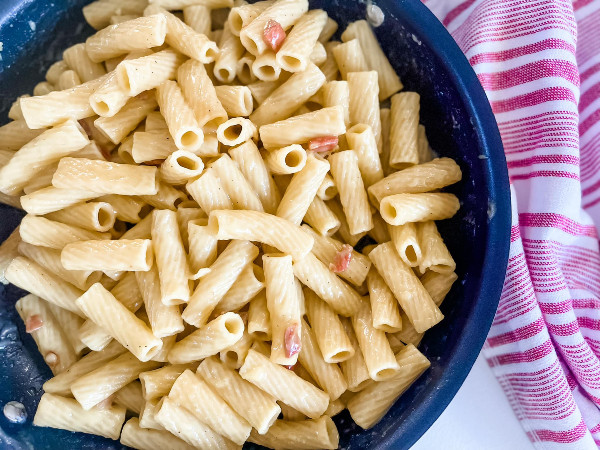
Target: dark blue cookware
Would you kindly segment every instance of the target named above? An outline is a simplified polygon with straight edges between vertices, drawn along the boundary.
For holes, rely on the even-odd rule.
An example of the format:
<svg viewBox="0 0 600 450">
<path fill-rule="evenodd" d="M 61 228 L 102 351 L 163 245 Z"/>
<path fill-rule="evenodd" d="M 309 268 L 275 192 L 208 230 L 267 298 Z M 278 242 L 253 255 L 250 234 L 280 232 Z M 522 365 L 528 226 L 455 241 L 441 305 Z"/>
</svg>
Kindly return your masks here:
<svg viewBox="0 0 600 450">
<path fill-rule="evenodd" d="M 341 446 L 348 449 L 385 448 L 408 448 L 431 426 L 451 400 L 465 379 L 483 344 L 495 312 L 503 283 L 508 254 L 510 227 L 510 206 L 509 185 L 504 154 L 496 123 L 483 89 L 463 54 L 442 25 L 418 0 L 380 0 L 375 3 L 383 10 L 386 18 L 375 34 L 407 89 L 421 94 L 421 122 L 425 125 L 432 148 L 441 155 L 457 159 L 463 171 L 463 181 L 448 190 L 459 196 L 463 206 L 456 217 L 440 225 L 441 232 L 457 262 L 459 279 L 441 308 L 446 317 L 444 321 L 426 334 L 420 348 L 432 362 L 432 367 L 408 390 L 379 424 L 371 430 L 363 431 L 352 422 L 346 413 L 336 417 L 341 436 Z M 0 0 L 0 123 L 5 123 L 8 109 L 18 95 L 31 91 L 36 83 L 43 80 L 46 69 L 59 58 L 63 49 L 86 38 L 94 31 L 85 24 L 80 8 L 90 0 Z M 26 333 L 13 305 L 23 292 L 12 286 L 0 287 L 0 406 L 13 399 L 25 404 L 30 417 L 24 425 L 11 425 L 0 413 L 0 448 L 13 449 L 122 449 L 120 443 L 93 436 L 33 427 L 31 421 L 41 394 L 41 385 L 52 375 L 37 352 L 34 342 Z M 337 1 L 311 0 L 311 7 L 324 8 L 344 28 L 346 23 L 364 17 L 366 4 L 355 0 Z M 18 225 L 23 213 L 0 204 L 0 242 Z"/>
</svg>

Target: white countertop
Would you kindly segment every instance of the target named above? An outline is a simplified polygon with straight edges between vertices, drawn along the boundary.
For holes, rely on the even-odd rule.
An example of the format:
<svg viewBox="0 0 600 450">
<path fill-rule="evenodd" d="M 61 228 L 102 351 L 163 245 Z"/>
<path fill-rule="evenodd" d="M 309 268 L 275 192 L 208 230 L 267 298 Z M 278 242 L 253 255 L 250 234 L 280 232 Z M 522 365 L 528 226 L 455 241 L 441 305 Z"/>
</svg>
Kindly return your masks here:
<svg viewBox="0 0 600 450">
<path fill-rule="evenodd" d="M 420 440 L 410 450 L 429 450 L 439 448 L 446 450 L 469 450 L 473 449 L 500 450 L 510 449 L 529 450 L 533 447 L 515 416 L 500 386 L 484 358 L 480 355 L 464 383 L 448 407 Z"/>
</svg>

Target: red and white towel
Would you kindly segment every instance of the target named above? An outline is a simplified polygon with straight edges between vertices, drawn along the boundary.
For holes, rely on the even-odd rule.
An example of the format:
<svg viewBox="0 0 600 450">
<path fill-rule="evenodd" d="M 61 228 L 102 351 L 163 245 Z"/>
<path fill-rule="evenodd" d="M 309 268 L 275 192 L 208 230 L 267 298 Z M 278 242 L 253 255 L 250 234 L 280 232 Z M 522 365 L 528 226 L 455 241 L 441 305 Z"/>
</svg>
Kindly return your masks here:
<svg viewBox="0 0 600 450">
<path fill-rule="evenodd" d="M 510 255 L 504 287 L 498 310 L 485 346 L 484 353 L 525 430 L 537 449 L 590 449 L 600 446 L 600 258 L 597 228 L 600 224 L 600 0 L 423 0 L 453 35 L 475 70 L 493 108 L 503 140 L 509 170 L 513 206 Z"/>
</svg>

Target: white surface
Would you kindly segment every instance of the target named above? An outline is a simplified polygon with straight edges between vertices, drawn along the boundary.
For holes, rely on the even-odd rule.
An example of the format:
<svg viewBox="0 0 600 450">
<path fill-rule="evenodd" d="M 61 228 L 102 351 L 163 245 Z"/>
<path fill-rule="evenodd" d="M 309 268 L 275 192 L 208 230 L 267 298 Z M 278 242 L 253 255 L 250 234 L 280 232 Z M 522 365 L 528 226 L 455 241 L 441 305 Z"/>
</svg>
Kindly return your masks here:
<svg viewBox="0 0 600 450">
<path fill-rule="evenodd" d="M 515 416 L 500 386 L 484 358 L 480 355 L 463 385 L 448 407 L 420 440 L 410 450 L 429 450 L 433 449 L 456 450 L 469 450 L 473 449 L 500 450 L 510 449 L 531 450 L 533 447 Z"/>
</svg>

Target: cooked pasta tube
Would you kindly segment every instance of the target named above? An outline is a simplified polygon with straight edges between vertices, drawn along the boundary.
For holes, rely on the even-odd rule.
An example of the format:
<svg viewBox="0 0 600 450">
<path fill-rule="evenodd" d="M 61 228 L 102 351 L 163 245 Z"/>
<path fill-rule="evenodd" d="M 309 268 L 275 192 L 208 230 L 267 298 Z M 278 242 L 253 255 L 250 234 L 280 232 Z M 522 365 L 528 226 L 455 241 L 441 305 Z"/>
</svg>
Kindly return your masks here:
<svg viewBox="0 0 600 450">
<path fill-rule="evenodd" d="M 129 310 L 134 313 L 142 306 L 143 301 L 135 276 L 133 272 L 127 272 L 121 279 L 111 290 L 111 294 Z M 112 340 L 112 335 L 89 319 L 79 328 L 79 337 L 91 350 L 99 351 L 105 348 Z"/>
<path fill-rule="evenodd" d="M 104 194 L 139 195 L 155 195 L 158 191 L 155 167 L 141 166 L 135 166 L 127 164 L 119 164 L 106 161 L 93 160 L 78 158 L 62 158 L 53 177 L 53 186 L 57 188 L 87 190 Z"/>
<path fill-rule="evenodd" d="M 139 381 L 133 381 L 115 393 L 115 402 L 122 406 L 126 407 L 128 411 L 130 411 L 136 414 L 140 414 L 145 401 L 142 395 L 141 385 Z"/>
<path fill-rule="evenodd" d="M 295 73 L 286 81 L 269 94 L 267 98 L 260 102 L 260 106 L 251 114 L 250 118 L 258 127 L 271 123 L 288 118 L 297 109 L 303 104 L 321 88 L 325 82 L 325 77 L 316 65 L 309 63 L 305 70 Z"/>
<path fill-rule="evenodd" d="M 304 291 L 306 306 L 306 312 L 317 341 L 322 356 L 325 362 L 333 364 L 348 360 L 353 357 L 355 350 L 345 331 L 339 318 L 327 303 L 323 302 L 313 291 L 306 289 Z"/>
<path fill-rule="evenodd" d="M 207 6 L 200 4 L 193 4 L 183 8 L 184 22 L 198 33 L 208 36 L 211 30 L 211 10 Z"/>
<path fill-rule="evenodd" d="M 104 28 L 88 38 L 85 44 L 85 49 L 91 61 L 98 63 L 136 50 L 146 49 L 159 46 L 163 44 L 167 33 L 167 25 L 166 18 L 161 15 L 156 15 L 147 17 L 141 17 Z"/>
<path fill-rule="evenodd" d="M 152 214 L 152 223 L 151 234 L 160 281 L 161 302 L 166 305 L 176 305 L 188 302 L 190 298 L 189 271 L 186 255 L 179 229 L 175 212 L 167 210 L 155 210 Z"/>
<path fill-rule="evenodd" d="M 214 168 L 207 168 L 200 177 L 186 185 L 186 188 L 194 200 L 196 200 L 204 212 L 209 214 L 214 210 L 220 210 L 233 209 L 233 204 L 224 187 Z"/>
<path fill-rule="evenodd" d="M 61 261 L 66 270 L 113 271 L 148 271 L 153 263 L 152 241 L 145 239 L 138 240 L 97 240 L 73 242 L 66 245 L 61 252 Z"/>
<path fill-rule="evenodd" d="M 433 157 L 432 151 L 429 145 L 428 139 L 427 139 L 425 127 L 419 123 L 418 128 L 418 135 L 417 140 L 419 159 L 419 165 L 430 161 L 434 158 Z"/>
<path fill-rule="evenodd" d="M 302 170 L 295 174 L 286 190 L 277 210 L 277 216 L 287 220 L 296 225 L 300 224 L 315 196 L 318 189 L 330 168 L 329 162 L 320 157 L 311 154 L 308 155 L 306 163 Z"/>
<path fill-rule="evenodd" d="M 427 271 L 421 278 L 421 282 L 431 297 L 435 304 L 439 306 L 449 292 L 453 284 L 458 278 L 455 272 L 447 273 L 448 272 L 442 273 L 431 271 Z"/>
<path fill-rule="evenodd" d="M 56 90 L 54 86 L 47 82 L 43 81 L 35 85 L 33 91 L 33 95 L 36 96 L 43 96 L 48 94 Z"/>
<path fill-rule="evenodd" d="M 220 240 L 233 239 L 242 239 L 264 243 L 292 256 L 294 260 L 302 258 L 308 254 L 313 245 L 314 241 L 305 231 L 283 219 L 272 215 L 255 211 L 231 211 L 221 210 L 211 212 L 209 219 L 209 227 L 213 228 Z"/>
<path fill-rule="evenodd" d="M 256 139 L 257 135 L 257 131 L 255 125 L 249 120 L 241 117 L 237 117 L 228 120 L 219 125 L 217 129 L 217 138 L 222 144 L 230 146 L 236 146 L 250 139 Z"/>
<path fill-rule="evenodd" d="M 282 79 L 285 77 L 280 77 L 280 80 L 274 81 L 258 81 L 247 85 L 251 92 L 254 99 L 256 100 L 257 104 L 261 104 L 284 80 Z"/>
<path fill-rule="evenodd" d="M 223 32 L 219 41 L 220 52 L 216 60 L 214 68 L 214 76 L 222 83 L 232 83 L 236 76 L 238 62 L 245 52 L 245 49 L 237 37 L 231 31 L 230 23 L 226 23 L 223 29 Z M 255 6 L 253 5 L 243 5 L 246 6 Z"/>
<path fill-rule="evenodd" d="M 132 98 L 114 115 L 110 117 L 99 117 L 94 122 L 95 127 L 114 144 L 119 144 L 146 118 L 147 114 L 154 110 L 157 106 L 154 90 L 148 92 L 144 92 Z"/>
<path fill-rule="evenodd" d="M 418 332 L 424 332 L 443 319 L 443 315 L 419 280 L 410 268 L 400 258 L 396 252 L 392 243 L 388 242 L 377 246 L 368 256 L 398 301 L 402 309 Z"/>
<path fill-rule="evenodd" d="M 373 327 L 373 316 L 369 305 L 365 302 L 362 307 L 356 315 L 352 317 L 352 322 L 356 337 L 371 378 L 376 381 L 380 381 L 388 379 L 394 376 L 399 369 L 388 341 L 384 332 Z"/>
<path fill-rule="evenodd" d="M 319 187 L 317 191 L 317 196 L 324 201 L 331 200 L 338 194 L 338 190 L 332 177 L 328 173 Z"/>
<path fill-rule="evenodd" d="M 259 131 L 261 139 L 265 148 L 269 150 L 286 146 L 292 144 L 304 144 L 314 138 L 326 136 L 338 136 L 345 133 L 344 112 L 342 106 L 335 106 L 296 116 L 270 124 L 261 126 Z"/>
<path fill-rule="evenodd" d="M 20 234 L 23 241 L 30 244 L 57 249 L 61 249 L 67 244 L 73 242 L 87 240 L 99 240 L 106 239 L 110 236 L 109 234 L 86 230 L 81 228 L 49 220 L 45 218 L 31 215 L 26 215 L 23 219 L 20 226 Z"/>
<path fill-rule="evenodd" d="M 342 106 L 344 113 L 344 120 L 347 127 L 350 125 L 349 104 L 349 99 L 350 93 L 347 81 L 330 81 L 323 85 L 321 90 L 323 98 L 322 105 L 324 107 Z M 347 130 L 346 137 L 349 131 Z"/>
<path fill-rule="evenodd" d="M 342 319 L 342 324 L 344 328 L 346 335 L 351 343 L 354 350 L 354 355 L 350 358 L 340 363 L 340 367 L 347 381 L 349 392 L 357 392 L 361 390 L 372 381 L 362 353 L 359 346 L 353 327 L 352 327 L 350 319 Z"/>
<path fill-rule="evenodd" d="M 398 307 L 398 303 L 393 294 L 383 279 L 374 268 L 369 273 L 367 279 L 372 316 L 372 322 L 375 329 L 381 330 L 387 333 L 393 333 L 401 330 L 403 325 Z"/>
<path fill-rule="evenodd" d="M 418 240 L 423 255 L 422 259 L 419 263 L 419 269 L 422 273 L 428 270 L 443 273 L 453 273 L 456 269 L 456 264 L 438 231 L 435 222 L 425 222 L 418 225 Z"/>
<path fill-rule="evenodd" d="M 310 54 L 309 59 L 311 62 L 318 66 L 322 65 L 326 61 L 327 57 L 327 53 L 325 48 L 323 44 L 318 41 L 314 46 Z"/>
<path fill-rule="evenodd" d="M 264 1 L 260 1 L 255 3 L 237 5 L 232 8 L 228 16 L 228 24 L 234 36 L 239 36 L 241 30 L 261 14 L 266 9 L 274 3 L 274 0 L 268 0 Z"/>
<path fill-rule="evenodd" d="M 291 72 L 298 72 L 304 70 L 307 66 L 310 60 L 310 55 L 318 38 L 327 22 L 327 13 L 322 10 L 311 10 L 300 17 L 284 41 L 281 47 L 277 52 L 277 61 L 284 70 Z"/>
<path fill-rule="evenodd" d="M 169 398 L 190 411 L 200 420 L 216 432 L 239 445 L 243 444 L 249 436 L 251 428 L 249 423 L 226 403 L 224 399 L 212 390 L 206 382 L 191 371 L 187 369 L 175 382 L 169 394 Z"/>
<path fill-rule="evenodd" d="M 308 2 L 305 0 L 278 0 L 263 11 L 253 20 L 240 30 L 240 39 L 245 48 L 253 55 L 259 55 L 266 51 L 268 47 L 264 37 L 265 28 L 270 21 L 276 21 L 284 31 L 296 23 L 308 10 Z"/>
<path fill-rule="evenodd" d="M 292 366 L 296 363 L 301 346 L 301 300 L 296 289 L 292 264 L 292 257 L 288 255 L 266 254 L 263 258 L 263 266 L 265 274 L 265 279 L 267 306 L 271 322 L 272 338 L 271 354 L 270 359 L 274 363 L 288 366 Z"/>
<path fill-rule="evenodd" d="M 147 5 L 147 0 L 109 0 L 107 1 L 95 1 L 83 7 L 83 14 L 86 20 L 91 26 L 97 30 L 101 29 L 109 25 L 111 17 L 115 15 L 115 14 L 140 16 Z"/>
<path fill-rule="evenodd" d="M 34 129 L 38 129 L 51 126 L 55 126 L 69 119 L 77 120 L 92 116 L 94 113 L 89 102 L 90 95 L 102 84 L 104 76 L 67 90 L 51 92 L 45 95 L 21 98 L 20 104 L 24 120 L 29 128 Z"/>
<path fill-rule="evenodd" d="M 318 346 L 314 330 L 303 320 L 302 327 L 302 348 L 299 355 L 299 360 L 302 365 L 316 382 L 329 396 L 331 400 L 336 400 L 348 387 L 347 383 L 339 367 L 335 364 L 328 363 L 324 360 L 321 352 Z"/>
<path fill-rule="evenodd" d="M 333 273 L 313 254 L 310 253 L 303 258 L 294 261 L 294 275 L 306 286 L 313 290 L 318 296 L 329 304 L 336 312 L 345 316 L 349 316 L 356 313 L 360 307 L 362 300 L 358 293 L 339 278 Z"/>
<path fill-rule="evenodd" d="M 299 377 L 291 371 L 270 361 L 269 358 L 252 349 L 248 353 L 244 363 L 239 372 L 240 376 L 274 397 L 306 415 L 312 418 L 320 417 L 327 408 L 329 401 L 329 396 L 315 386 Z"/>
<path fill-rule="evenodd" d="M 63 52 L 63 59 L 71 69 L 73 69 L 84 83 L 98 78 L 106 74 L 104 67 L 96 61 L 92 61 L 87 51 L 85 43 L 79 43 L 70 47 Z"/>
<path fill-rule="evenodd" d="M 158 209 L 163 209 L 176 210 L 177 206 L 184 201 L 188 200 L 187 194 L 177 189 L 172 186 L 162 182 L 158 182 L 158 192 L 154 195 L 140 195 L 140 198 L 151 206 Z"/>
<path fill-rule="evenodd" d="M 68 370 L 57 375 L 45 382 L 43 386 L 44 391 L 48 393 L 66 396 L 72 395 L 70 388 L 73 382 L 74 382 L 84 375 L 104 365 L 126 351 L 118 342 L 114 341 L 103 350 L 99 352 L 90 352 L 79 360 L 70 366 Z"/>
<path fill-rule="evenodd" d="M 71 70 L 67 70 L 60 75 L 57 87 L 59 91 L 72 88 L 81 84 L 81 80 L 75 71 Z"/>
<path fill-rule="evenodd" d="M 455 183 L 461 180 L 462 176 L 460 168 L 455 161 L 449 158 L 439 158 L 426 163 L 413 166 L 398 172 L 393 173 L 369 188 L 369 195 L 373 202 L 379 203 L 386 196 L 403 193 L 421 193 L 436 190 Z"/>
<path fill-rule="evenodd" d="M 209 272 L 209 268 L 216 259 L 217 255 L 217 246 L 218 240 L 216 234 L 211 228 L 205 225 L 200 225 L 189 222 L 188 227 L 189 255 L 189 262 L 191 274 L 191 279 L 197 279 Z"/>
<path fill-rule="evenodd" d="M 296 421 L 282 420 L 278 420 L 271 426 L 266 434 L 262 435 L 253 430 L 248 441 L 270 448 L 303 449 L 307 450 L 316 448 L 325 449 L 337 449 L 339 445 L 339 434 L 335 424 L 329 416 L 325 415 L 317 419 L 302 420 Z"/>
<path fill-rule="evenodd" d="M 281 199 L 280 193 L 255 143 L 251 139 L 243 144 L 229 150 L 229 155 L 237 164 L 240 170 L 254 191 L 258 196 L 265 211 L 270 214 L 275 214 L 278 205 Z"/>
<path fill-rule="evenodd" d="M 158 5 L 168 10 L 180 10 L 193 5 L 199 4 L 204 6 L 210 9 L 230 8 L 234 5 L 233 0 L 151 0 L 150 3 L 156 5 Z"/>
<path fill-rule="evenodd" d="M 366 59 L 358 39 L 351 39 L 335 47 L 332 51 L 334 57 L 341 74 L 343 80 L 347 80 L 348 73 L 355 72 L 365 72 L 369 70 Z"/>
<path fill-rule="evenodd" d="M 191 179 L 200 175 L 204 168 L 204 164 L 201 158 L 190 151 L 184 150 L 177 150 L 168 156 L 161 166 L 159 170 L 160 177 L 165 183 L 169 183 L 173 185 L 180 185 L 184 184 Z"/>
<path fill-rule="evenodd" d="M 185 55 L 204 64 L 208 64 L 214 61 L 219 52 L 218 46 L 205 35 L 197 32 L 177 17 L 156 4 L 152 4 L 143 11 L 145 16 L 160 14 L 166 18 L 167 28 L 165 43 Z"/>
<path fill-rule="evenodd" d="M 53 394 L 45 393 L 40 400 L 33 421 L 34 426 L 47 427 L 62 429 L 75 432 L 81 432 L 99 435 L 115 440 L 119 438 L 121 428 L 125 420 L 126 408 L 118 406 L 112 406 L 108 408 L 93 408 L 85 411 L 75 399 L 58 396 Z"/>
<path fill-rule="evenodd" d="M 248 312 L 248 323 L 247 328 L 248 332 L 253 339 L 264 341 L 271 340 L 272 332 L 271 328 L 270 315 L 267 307 L 266 292 L 262 290 L 255 298 L 250 301 Z"/>
<path fill-rule="evenodd" d="M 47 130 L 20 148 L 6 164 L 0 168 L 0 192 L 12 195 L 20 192 L 25 185 L 44 170 L 64 157 L 86 146 L 89 142 L 81 126 L 74 121 L 69 120 L 62 124 Z"/>
<path fill-rule="evenodd" d="M 149 361 L 162 347 L 162 341 L 155 337 L 145 324 L 130 311 L 100 284 L 96 283 L 75 302 L 86 316 L 109 333 L 115 339 L 134 354 L 141 361 Z"/>
<path fill-rule="evenodd" d="M 327 58 L 325 62 L 320 65 L 320 69 L 326 77 L 327 81 L 333 81 L 337 79 L 339 74 L 339 70 L 333 54 L 333 49 L 342 43 L 338 41 L 328 41 L 325 45 L 326 54 Z"/>
<path fill-rule="evenodd" d="M 126 422 L 121 432 L 120 442 L 122 445 L 142 450 L 161 450 L 167 448 L 174 450 L 192 450 L 194 447 L 165 430 L 158 430 L 141 428 L 139 418 L 133 417 Z"/>
<path fill-rule="evenodd" d="M 178 72 L 178 82 L 188 103 L 194 112 L 199 125 L 205 130 L 210 129 L 216 130 L 218 126 L 227 120 L 227 114 L 223 107 L 219 101 L 214 87 L 203 65 L 199 61 L 190 60 L 181 66 Z"/>
<path fill-rule="evenodd" d="M 188 105 L 185 100 L 182 92 L 176 82 L 168 80 L 160 85 L 157 89 L 156 94 L 157 101 L 161 111 L 167 123 L 169 131 L 178 149 L 193 152 L 198 152 L 203 143 L 204 139 L 203 132 L 194 115 L 193 111 Z"/>
<path fill-rule="evenodd" d="M 144 131 L 146 132 L 160 130 L 165 130 L 169 128 L 162 114 L 158 111 L 153 111 L 148 114 L 146 118 L 145 123 Z"/>
<path fill-rule="evenodd" d="M 256 56 L 252 62 L 251 69 L 254 78 L 264 81 L 276 81 L 280 77 L 282 68 L 277 61 L 275 52 L 271 50 L 267 50 L 260 55 Z"/>
<path fill-rule="evenodd" d="M 241 309 L 251 301 L 265 286 L 265 280 L 262 268 L 254 264 L 248 264 L 242 271 L 231 288 L 227 292 L 215 308 L 214 314 L 221 314 L 228 311 L 237 311 Z"/>
<path fill-rule="evenodd" d="M 248 241 L 233 240 L 210 267 L 211 271 L 201 279 L 191 297 L 188 305 L 181 316 L 188 323 L 197 327 L 204 326 L 217 304 L 225 295 L 239 276 L 243 269 L 255 259 L 258 254 L 258 248 Z"/>
<path fill-rule="evenodd" d="M 153 400 L 146 401 L 142 410 L 139 416 L 139 424 L 141 428 L 148 429 L 158 430 L 160 431 L 165 430 L 164 426 L 162 425 L 156 420 L 155 415 L 158 410 L 159 399 L 151 399 Z"/>
<path fill-rule="evenodd" d="M 199 420 L 187 409 L 179 405 L 170 398 L 166 397 L 157 405 L 158 409 L 155 415 L 156 420 L 167 430 L 187 443 L 195 448 L 211 450 L 233 450 L 238 448 L 238 446 L 224 437 L 218 434 Z"/>
<path fill-rule="evenodd" d="M 181 364 L 199 360 L 216 354 L 232 345 L 240 339 L 243 335 L 244 325 L 240 315 L 229 312 L 218 317 L 175 344 L 168 356 L 170 364 Z"/>
<path fill-rule="evenodd" d="M 75 301 L 83 292 L 45 269 L 36 263 L 24 257 L 16 256 L 8 266 L 5 272 L 5 277 L 9 282 L 38 296 L 50 302 L 81 316 L 82 314 Z"/>
<path fill-rule="evenodd" d="M 293 144 L 279 149 L 273 150 L 267 153 L 265 159 L 267 166 L 273 174 L 279 175 L 292 174 L 298 172 L 303 169 L 306 164 L 307 158 L 307 154 L 303 147 L 297 144 Z"/>
<path fill-rule="evenodd" d="M 114 195 L 106 195 L 98 198 L 98 201 L 108 203 L 116 216 L 116 218 L 125 222 L 138 224 L 144 216 L 145 218 L 149 208 L 150 207 L 141 200 L 131 196 L 122 196 L 112 194 Z"/>
<path fill-rule="evenodd" d="M 252 113 L 253 107 L 253 101 L 250 89 L 246 86 L 228 86 L 227 85 L 214 87 L 219 100 L 229 116 L 234 117 L 247 117 Z"/>
<path fill-rule="evenodd" d="M 177 150 L 177 148 L 167 128 L 145 132 L 135 132 L 133 135 L 132 147 L 131 152 L 134 162 L 139 163 L 166 159 L 171 154 Z"/>
<path fill-rule="evenodd" d="M 453 194 L 445 193 L 420 193 L 418 194 L 396 194 L 383 198 L 380 204 L 380 211 L 383 219 L 389 224 L 398 226 L 410 222 L 424 222 L 428 221 L 448 219 L 454 216 L 460 207 L 459 199 Z"/>
<path fill-rule="evenodd" d="M 252 70 L 253 65 L 255 60 L 254 56 L 247 52 L 238 60 L 236 67 L 236 73 L 237 77 L 242 84 L 249 84 L 256 81 L 257 79 Z"/>
<path fill-rule="evenodd" d="M 242 417 L 260 433 L 265 433 L 276 419 L 280 411 L 279 407 L 271 396 L 245 380 L 235 371 L 226 367 L 214 358 L 207 358 L 199 366 L 197 374 L 229 404 L 238 415 Z"/>
<path fill-rule="evenodd" d="M 181 365 L 168 365 L 158 369 L 140 373 L 139 378 L 141 383 L 143 396 L 146 401 L 150 401 L 167 395 L 175 381 L 186 369 L 190 369 L 195 366 L 192 364 L 183 364 Z"/>
<path fill-rule="evenodd" d="M 373 221 L 366 190 L 361 175 L 359 167 L 358 158 L 355 151 L 349 150 L 336 153 L 329 157 L 329 162 L 331 165 L 331 171 L 340 195 L 340 198 L 349 228 L 350 234 L 356 234 L 368 231 L 373 228 Z"/>
<path fill-rule="evenodd" d="M 391 167 L 398 169 L 402 169 L 419 163 L 418 132 L 418 128 L 420 104 L 420 97 L 418 93 L 412 92 L 403 92 L 393 96 L 391 102 L 390 129 L 390 150 L 389 163 Z"/>
<path fill-rule="evenodd" d="M 19 227 L 17 227 L 0 245 L 0 283 L 5 284 L 9 283 L 4 276 L 7 268 L 14 258 L 18 256 L 20 252 L 18 248 L 21 242 Z"/>
<path fill-rule="evenodd" d="M 396 355 L 396 360 L 401 369 L 393 378 L 379 383 L 374 383 L 356 395 L 349 401 L 347 406 L 352 418 L 358 425 L 364 429 L 372 428 L 385 414 L 395 402 L 402 393 L 430 366 L 430 362 L 413 345 L 409 345 Z"/>
<path fill-rule="evenodd" d="M 219 358 L 225 366 L 234 369 L 239 369 L 243 363 L 253 342 L 252 337 L 245 331 L 241 339 L 239 340 L 231 346 L 225 349 L 219 353 Z"/>
<path fill-rule="evenodd" d="M 350 122 L 352 125 L 361 124 L 370 125 L 377 144 L 378 153 L 382 148 L 381 120 L 380 116 L 379 101 L 377 96 L 378 90 L 378 82 L 377 73 L 373 71 L 367 72 L 352 72 L 347 75 L 350 96 L 349 99 L 349 110 Z"/>
<path fill-rule="evenodd" d="M 144 91 L 158 87 L 162 82 L 176 78 L 178 68 L 186 58 L 182 54 L 170 49 L 166 49 L 149 55 L 121 62 L 115 69 L 118 79 L 119 85 L 132 97 L 137 95 Z"/>
<path fill-rule="evenodd" d="M 341 225 L 340 221 L 337 217 L 321 199 L 317 195 L 310 205 L 303 219 L 303 221 L 308 224 L 322 236 L 330 236 L 336 233 Z"/>
<path fill-rule="evenodd" d="M 29 294 L 16 302 L 15 306 L 19 315 L 25 324 L 26 330 L 33 338 L 41 355 L 46 363 L 55 375 L 62 373 L 75 363 L 78 359 L 75 351 L 60 324 L 51 311 L 50 304 L 33 294 Z"/>
<path fill-rule="evenodd" d="M 421 264 L 423 257 L 423 249 L 417 235 L 417 228 L 416 224 L 410 222 L 400 226 L 388 225 L 389 234 L 398 254 L 405 264 L 411 267 L 416 267 Z"/>
<path fill-rule="evenodd" d="M 210 168 L 214 170 L 222 185 L 225 192 L 231 200 L 235 208 L 248 210 L 263 211 L 262 205 L 258 196 L 235 163 L 227 154 L 224 154 L 210 164 Z"/>
<path fill-rule="evenodd" d="M 69 65 L 63 60 L 59 60 L 52 64 L 48 69 L 46 73 L 45 77 L 48 82 L 52 84 L 57 84 L 61 74 L 69 69 Z"/>
<path fill-rule="evenodd" d="M 376 139 L 372 129 L 369 125 L 363 124 L 357 124 L 347 130 L 346 135 L 348 146 L 357 154 L 359 168 L 366 188 L 367 188 L 384 178 L 380 157 L 378 152 Z"/>
<path fill-rule="evenodd" d="M 136 278 L 141 293 L 144 300 L 145 310 L 148 315 L 150 325 L 154 336 L 161 338 L 174 335 L 181 332 L 184 328 L 179 307 L 178 305 L 165 305 L 161 300 L 161 296 L 159 276 L 156 266 L 153 266 L 148 272 L 136 272 Z"/>
<path fill-rule="evenodd" d="M 356 38 L 359 42 L 369 69 L 377 71 L 380 81 L 380 88 L 379 97 L 382 102 L 396 92 L 402 89 L 403 86 L 397 74 L 379 45 L 373 32 L 366 20 L 359 20 L 348 25 L 342 36 L 342 40 L 346 42 Z"/>
<path fill-rule="evenodd" d="M 358 252 L 339 241 L 331 237 L 320 235 L 306 225 L 302 225 L 303 229 L 312 236 L 315 242 L 312 252 L 319 259 L 331 270 L 356 286 L 362 285 L 366 278 L 372 264 L 367 257 Z"/>
<path fill-rule="evenodd" d="M 205 213 L 195 201 L 184 201 L 178 205 L 176 213 L 178 225 L 185 249 L 188 250 L 189 246 L 189 236 L 188 227 L 190 223 L 197 225 L 204 226 L 208 224 L 208 219 Z"/>
<path fill-rule="evenodd" d="M 71 390 L 75 398 L 85 410 L 89 410 L 134 380 L 138 378 L 139 373 L 159 367 L 159 363 L 151 361 L 147 362 L 141 362 L 133 354 L 126 352 L 117 358 L 94 370 L 84 375 L 71 385 Z"/>
<path fill-rule="evenodd" d="M 48 219 L 73 225 L 93 231 L 105 232 L 113 227 L 116 219 L 116 215 L 111 205 L 105 202 L 92 202 L 77 205 L 58 211 L 51 213 L 46 216 Z"/>
</svg>

